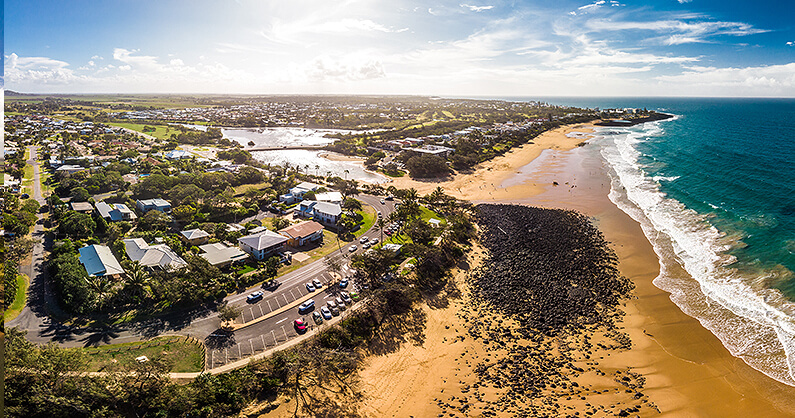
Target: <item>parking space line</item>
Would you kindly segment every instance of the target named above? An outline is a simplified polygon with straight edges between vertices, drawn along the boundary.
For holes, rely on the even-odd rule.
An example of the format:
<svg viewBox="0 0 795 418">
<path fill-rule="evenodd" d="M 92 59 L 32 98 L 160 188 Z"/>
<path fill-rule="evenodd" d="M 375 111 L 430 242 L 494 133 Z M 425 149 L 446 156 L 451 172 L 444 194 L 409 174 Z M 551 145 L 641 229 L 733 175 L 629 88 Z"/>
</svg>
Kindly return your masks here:
<svg viewBox="0 0 795 418">
<path fill-rule="evenodd" d="M 271 305 L 270 304 L 270 300 L 267 301 L 267 302 L 269 306 L 269 311 L 273 311 L 273 309 Z"/>
<path fill-rule="evenodd" d="M 254 353 L 254 349 L 252 339 L 249 339 L 249 340 L 251 347 L 251 352 L 253 356 Z"/>
<path fill-rule="evenodd" d="M 274 340 L 274 344 L 275 346 L 277 341 L 276 339 L 274 330 L 270 331 L 272 332 L 272 336 Z"/>
<path fill-rule="evenodd" d="M 266 347 L 267 347 L 265 342 L 264 339 L 264 334 L 261 334 L 261 338 L 263 345 L 263 349 L 264 351 Z"/>
<path fill-rule="evenodd" d="M 286 331 L 284 327 L 285 326 L 281 326 L 282 331 L 283 331 L 285 336 L 285 340 L 289 340 L 289 337 L 288 339 Z"/>
<path fill-rule="evenodd" d="M 259 307 L 261 314 L 261 316 L 264 316 L 264 312 L 263 312 L 261 304 L 256 305 Z"/>
<path fill-rule="evenodd" d="M 282 294 L 284 298 L 286 304 L 289 304 L 289 302 L 286 297 L 286 294 L 284 293 Z"/>
</svg>

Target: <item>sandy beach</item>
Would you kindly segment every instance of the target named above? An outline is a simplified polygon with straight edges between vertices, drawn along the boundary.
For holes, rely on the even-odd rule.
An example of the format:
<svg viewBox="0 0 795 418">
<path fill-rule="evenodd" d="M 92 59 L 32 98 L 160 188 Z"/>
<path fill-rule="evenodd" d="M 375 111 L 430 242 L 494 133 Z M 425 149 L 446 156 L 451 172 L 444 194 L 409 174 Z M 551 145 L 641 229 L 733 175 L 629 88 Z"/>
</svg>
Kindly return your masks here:
<svg viewBox="0 0 795 418">
<path fill-rule="evenodd" d="M 616 409 L 637 404 L 638 410 L 630 415 L 698 416 L 745 417 L 795 416 L 795 388 L 780 383 L 747 366 L 743 361 L 730 355 L 717 338 L 672 303 L 667 294 L 654 286 L 651 281 L 659 274 L 659 261 L 639 225 L 607 199 L 610 184 L 602 162 L 589 146 L 576 147 L 584 138 L 565 136 L 573 132 L 588 132 L 587 125 L 565 127 L 546 133 L 530 144 L 484 164 L 471 174 L 460 174 L 443 182 L 419 182 L 405 178 L 395 179 L 395 186 L 401 188 L 413 187 L 426 194 L 439 185 L 452 195 L 475 202 L 514 203 L 578 210 L 591 217 L 613 247 L 620 260 L 619 269 L 635 283 L 635 298 L 625 302 L 622 331 L 629 335 L 632 345 L 630 350 L 590 348 L 582 363 L 589 370 L 572 378 L 580 384 L 581 390 L 574 398 L 549 400 L 547 410 L 562 415 L 590 411 L 597 416 L 613 415 Z M 367 416 L 462 416 L 505 412 L 476 408 L 488 406 L 489 393 L 478 399 L 468 398 L 471 386 L 477 382 L 473 368 L 486 356 L 498 356 L 500 351 L 490 351 L 489 345 L 468 337 L 465 331 L 473 319 L 497 321 L 493 313 L 483 311 L 473 312 L 466 303 L 467 293 L 463 288 L 464 297 L 442 309 L 425 308 L 428 314 L 426 340 L 422 346 L 405 346 L 395 353 L 371 358 L 361 374 L 365 394 L 362 410 Z M 540 155 L 546 149 L 551 149 L 533 167 L 532 172 L 523 171 L 524 183 L 505 182 Z M 639 396 L 625 386 L 627 373 L 636 373 L 643 389 Z M 459 405 L 463 398 L 474 407 L 464 413 L 448 405 Z M 470 254 L 469 264 L 477 263 L 477 254 Z M 465 269 L 458 274 L 460 288 Z"/>
</svg>

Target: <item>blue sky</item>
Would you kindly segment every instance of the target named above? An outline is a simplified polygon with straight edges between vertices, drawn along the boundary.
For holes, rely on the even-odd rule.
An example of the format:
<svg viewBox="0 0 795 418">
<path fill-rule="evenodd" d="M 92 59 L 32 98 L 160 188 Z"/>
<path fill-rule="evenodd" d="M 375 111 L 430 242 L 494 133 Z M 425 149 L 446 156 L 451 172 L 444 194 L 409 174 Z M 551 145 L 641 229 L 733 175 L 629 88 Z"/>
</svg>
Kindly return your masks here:
<svg viewBox="0 0 795 418">
<path fill-rule="evenodd" d="M 434 1 L 258 1 L 254 0 L 66 1 L 5 0 L 4 11 L 4 88 L 21 92 L 72 93 L 279 93 L 412 94 L 472 96 L 795 96 L 795 1 L 681 0 L 633 1 L 612 0 L 584 1 L 492 1 L 484 0 Z"/>
</svg>

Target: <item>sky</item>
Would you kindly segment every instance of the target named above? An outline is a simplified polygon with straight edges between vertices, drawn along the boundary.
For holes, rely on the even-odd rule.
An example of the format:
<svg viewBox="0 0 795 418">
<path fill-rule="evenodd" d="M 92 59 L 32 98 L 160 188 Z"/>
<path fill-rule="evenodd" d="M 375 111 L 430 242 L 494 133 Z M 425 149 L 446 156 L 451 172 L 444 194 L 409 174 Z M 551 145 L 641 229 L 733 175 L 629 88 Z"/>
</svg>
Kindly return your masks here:
<svg viewBox="0 0 795 418">
<path fill-rule="evenodd" d="M 490 0 L 426 1 L 196 0 L 76 0 L 72 1 L 4 0 L 3 88 L 26 93 L 206 93 L 229 94 L 393 94 L 466 96 L 708 96 L 795 97 L 795 0 L 692 0 L 502 1 Z"/>
</svg>

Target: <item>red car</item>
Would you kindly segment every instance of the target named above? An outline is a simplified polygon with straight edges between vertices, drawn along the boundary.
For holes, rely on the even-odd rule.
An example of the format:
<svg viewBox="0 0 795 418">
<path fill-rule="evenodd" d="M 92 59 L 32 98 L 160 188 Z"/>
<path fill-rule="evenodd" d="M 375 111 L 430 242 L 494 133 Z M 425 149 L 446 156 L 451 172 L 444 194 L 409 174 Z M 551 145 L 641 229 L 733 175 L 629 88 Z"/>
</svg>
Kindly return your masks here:
<svg viewBox="0 0 795 418">
<path fill-rule="evenodd" d="M 294 320 L 294 326 L 299 333 L 304 333 L 307 329 L 307 323 L 301 318 Z"/>
</svg>

